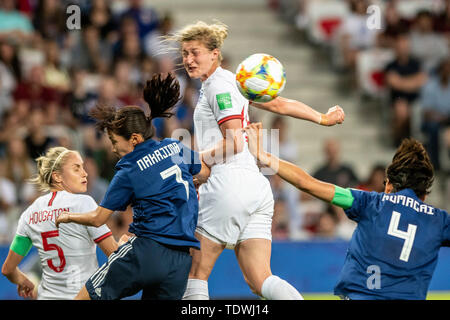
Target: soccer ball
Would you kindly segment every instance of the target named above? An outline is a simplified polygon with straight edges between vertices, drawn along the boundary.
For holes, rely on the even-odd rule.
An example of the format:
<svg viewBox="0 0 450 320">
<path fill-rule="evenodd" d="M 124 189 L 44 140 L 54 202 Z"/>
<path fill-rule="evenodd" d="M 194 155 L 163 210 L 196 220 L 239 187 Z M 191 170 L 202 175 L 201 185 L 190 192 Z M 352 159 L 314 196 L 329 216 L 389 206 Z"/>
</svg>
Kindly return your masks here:
<svg viewBox="0 0 450 320">
<path fill-rule="evenodd" d="M 284 68 L 280 62 L 273 56 L 266 54 L 258 53 L 250 56 L 240 63 L 236 71 L 236 81 L 238 89 L 245 98 L 251 101 L 260 102 L 267 102 L 272 100 L 277 97 L 280 92 L 284 89 L 286 82 L 286 77 Z"/>
</svg>

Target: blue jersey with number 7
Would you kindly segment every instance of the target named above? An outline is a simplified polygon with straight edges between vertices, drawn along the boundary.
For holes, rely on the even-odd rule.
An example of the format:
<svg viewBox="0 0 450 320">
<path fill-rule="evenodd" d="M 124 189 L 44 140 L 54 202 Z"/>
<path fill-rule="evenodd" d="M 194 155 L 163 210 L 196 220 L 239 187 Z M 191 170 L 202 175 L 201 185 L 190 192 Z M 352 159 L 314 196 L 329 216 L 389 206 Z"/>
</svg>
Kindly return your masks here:
<svg viewBox="0 0 450 320">
<path fill-rule="evenodd" d="M 344 210 L 348 217 L 358 223 L 357 227 L 351 239 L 344 266 L 333 293 L 353 299 L 425 299 L 431 278 L 436 266 L 440 247 L 449 245 L 450 239 L 450 218 L 447 212 L 426 204 L 419 199 L 411 189 L 404 189 L 399 192 L 390 194 L 363 191 L 350 189 L 354 200 L 351 207 Z"/>
<path fill-rule="evenodd" d="M 124 211 L 130 204 L 133 210 L 133 221 L 130 225 L 129 231 L 139 237 L 146 237 L 162 243 L 174 246 L 186 246 L 199 248 L 199 242 L 194 235 L 198 217 L 198 199 L 193 180 L 193 176 L 201 171 L 201 164 L 198 154 L 186 147 L 178 141 L 173 139 L 165 139 L 159 142 L 149 139 L 137 145 L 134 150 L 120 159 L 116 166 L 116 172 L 100 205 L 102 207 L 115 211 Z"/>
</svg>

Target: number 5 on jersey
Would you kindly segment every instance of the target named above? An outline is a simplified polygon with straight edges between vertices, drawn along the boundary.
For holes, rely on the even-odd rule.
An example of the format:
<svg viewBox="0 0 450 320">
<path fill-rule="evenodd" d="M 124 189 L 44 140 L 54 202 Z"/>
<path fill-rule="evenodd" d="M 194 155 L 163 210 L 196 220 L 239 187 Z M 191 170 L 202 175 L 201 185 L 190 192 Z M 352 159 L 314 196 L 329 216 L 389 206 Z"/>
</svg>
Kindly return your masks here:
<svg viewBox="0 0 450 320">
<path fill-rule="evenodd" d="M 408 224 L 408 228 L 406 232 L 398 229 L 399 222 L 401 215 L 399 212 L 393 211 L 392 214 L 387 234 L 405 240 L 402 249 L 399 259 L 403 261 L 408 262 L 414 241 L 415 236 L 416 232 L 417 226 L 412 224 Z"/>
</svg>

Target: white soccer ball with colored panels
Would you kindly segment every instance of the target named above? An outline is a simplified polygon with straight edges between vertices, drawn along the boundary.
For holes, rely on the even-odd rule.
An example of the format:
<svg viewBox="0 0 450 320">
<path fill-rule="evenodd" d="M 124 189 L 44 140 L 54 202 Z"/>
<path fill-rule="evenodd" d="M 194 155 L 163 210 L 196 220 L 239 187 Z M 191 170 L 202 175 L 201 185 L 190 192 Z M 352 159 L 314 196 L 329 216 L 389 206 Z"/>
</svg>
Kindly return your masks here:
<svg viewBox="0 0 450 320">
<path fill-rule="evenodd" d="M 258 53 L 250 56 L 240 63 L 236 71 L 236 80 L 238 89 L 245 98 L 251 101 L 260 102 L 267 102 L 272 100 L 277 97 L 284 88 L 286 83 L 286 77 L 283 65 L 273 56 L 266 54 Z"/>
</svg>

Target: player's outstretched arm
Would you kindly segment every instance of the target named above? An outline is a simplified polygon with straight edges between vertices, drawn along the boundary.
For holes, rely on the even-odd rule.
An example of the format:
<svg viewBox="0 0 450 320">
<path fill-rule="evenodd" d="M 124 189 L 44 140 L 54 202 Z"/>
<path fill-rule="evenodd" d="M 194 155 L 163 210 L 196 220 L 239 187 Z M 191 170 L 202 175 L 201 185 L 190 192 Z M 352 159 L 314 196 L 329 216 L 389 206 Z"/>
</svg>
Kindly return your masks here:
<svg viewBox="0 0 450 320">
<path fill-rule="evenodd" d="M 324 201 L 332 203 L 335 193 L 335 186 L 332 184 L 323 182 L 314 178 L 300 168 L 293 164 L 283 160 L 269 153 L 265 152 L 262 146 L 262 123 L 254 123 L 256 124 L 251 124 L 244 129 L 248 136 L 249 150 L 260 162 L 264 166 L 270 167 L 273 170 L 283 179 L 299 189 L 312 195 Z"/>
<path fill-rule="evenodd" d="M 306 120 L 317 123 L 324 126 L 331 126 L 342 123 L 345 118 L 345 114 L 342 108 L 338 106 L 331 107 L 325 115 L 315 110 L 306 104 L 299 101 L 280 97 L 278 97 L 266 103 L 261 103 L 251 102 L 251 105 L 261 109 L 276 113 L 281 115 L 285 115 L 300 119 Z"/>
<path fill-rule="evenodd" d="M 106 223 L 110 216 L 114 211 L 98 206 L 96 210 L 86 213 L 61 213 L 56 220 L 56 227 L 59 227 L 59 223 L 68 223 L 72 222 L 88 226 L 98 227 Z"/>
</svg>

